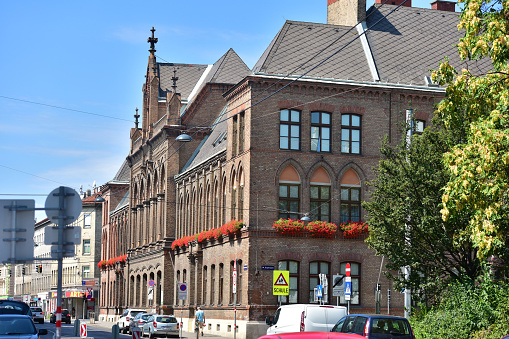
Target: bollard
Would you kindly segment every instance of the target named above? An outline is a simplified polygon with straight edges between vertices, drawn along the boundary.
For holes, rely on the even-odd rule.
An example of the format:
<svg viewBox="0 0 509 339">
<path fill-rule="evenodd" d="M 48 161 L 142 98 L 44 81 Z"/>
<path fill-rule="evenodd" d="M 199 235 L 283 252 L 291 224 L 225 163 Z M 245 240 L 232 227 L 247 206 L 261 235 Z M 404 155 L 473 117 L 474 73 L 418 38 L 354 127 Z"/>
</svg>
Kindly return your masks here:
<svg viewBox="0 0 509 339">
<path fill-rule="evenodd" d="M 73 333 L 75 337 L 80 337 L 80 320 L 78 319 L 77 318 L 74 322 L 74 326 Z"/>
<path fill-rule="evenodd" d="M 114 339 L 119 339 L 119 328 L 118 324 L 114 324 L 112 327 L 112 334 L 111 338 Z"/>
</svg>

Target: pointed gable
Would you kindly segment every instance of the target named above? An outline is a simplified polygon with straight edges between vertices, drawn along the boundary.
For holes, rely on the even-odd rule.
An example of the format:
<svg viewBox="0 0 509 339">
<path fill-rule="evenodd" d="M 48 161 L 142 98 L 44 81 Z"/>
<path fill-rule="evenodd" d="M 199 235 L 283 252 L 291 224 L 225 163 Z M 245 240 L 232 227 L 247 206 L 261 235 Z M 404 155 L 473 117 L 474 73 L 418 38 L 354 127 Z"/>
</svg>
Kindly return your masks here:
<svg viewBox="0 0 509 339">
<path fill-rule="evenodd" d="M 251 72 L 247 66 L 243 61 L 231 47 L 213 66 L 205 81 L 205 83 L 235 84 L 242 80 L 246 76 Z"/>
</svg>

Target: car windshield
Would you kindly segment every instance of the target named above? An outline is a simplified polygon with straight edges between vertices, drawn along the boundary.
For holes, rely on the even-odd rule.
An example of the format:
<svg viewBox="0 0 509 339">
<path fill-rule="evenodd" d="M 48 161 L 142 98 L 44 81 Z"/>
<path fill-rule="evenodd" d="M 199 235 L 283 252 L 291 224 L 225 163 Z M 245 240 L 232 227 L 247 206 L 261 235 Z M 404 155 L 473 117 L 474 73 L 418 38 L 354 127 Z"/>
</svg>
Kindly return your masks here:
<svg viewBox="0 0 509 339">
<path fill-rule="evenodd" d="M 26 303 L 22 302 L 7 300 L 0 300 L 0 314 L 17 314 L 32 315 L 31 312 L 30 308 Z"/>
<path fill-rule="evenodd" d="M 152 316 L 151 314 L 145 314 L 140 317 L 144 320 L 146 320 Z"/>
<path fill-rule="evenodd" d="M 374 337 L 377 337 L 377 334 L 388 335 L 386 334 L 397 335 L 409 335 L 410 333 L 409 325 L 405 319 L 387 318 L 371 318 L 371 332 Z M 382 337 L 387 337 L 385 336 L 379 336 Z"/>
<path fill-rule="evenodd" d="M 156 320 L 157 322 L 164 323 L 177 323 L 177 319 L 174 317 L 157 317 Z"/>
<path fill-rule="evenodd" d="M 62 315 L 69 315 L 69 311 L 67 310 L 62 310 Z"/>
<path fill-rule="evenodd" d="M 138 314 L 144 312 L 142 311 L 131 311 L 131 316 L 134 317 Z"/>
<path fill-rule="evenodd" d="M 42 309 L 37 307 L 32 307 L 31 310 L 32 308 L 32 312 L 42 312 Z"/>
<path fill-rule="evenodd" d="M 35 326 L 30 318 L 22 316 L 9 316 L 5 315 L 0 317 L 0 335 L 29 334 L 36 334 L 37 332 Z"/>
</svg>

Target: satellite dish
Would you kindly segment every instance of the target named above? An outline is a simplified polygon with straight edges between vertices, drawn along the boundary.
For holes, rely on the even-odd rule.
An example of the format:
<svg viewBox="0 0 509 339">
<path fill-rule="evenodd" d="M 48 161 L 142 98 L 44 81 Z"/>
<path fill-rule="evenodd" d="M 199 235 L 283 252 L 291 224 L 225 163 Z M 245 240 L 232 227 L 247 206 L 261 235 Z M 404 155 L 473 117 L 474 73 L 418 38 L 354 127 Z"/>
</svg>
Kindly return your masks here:
<svg viewBox="0 0 509 339">
<path fill-rule="evenodd" d="M 82 210 L 82 202 L 79 194 L 73 189 L 69 187 L 61 186 L 53 190 L 48 196 L 45 203 L 46 216 L 55 224 L 59 224 L 59 215 L 63 216 L 64 224 L 67 225 L 77 220 Z M 60 204 L 60 197 L 63 196 L 62 207 Z"/>
</svg>

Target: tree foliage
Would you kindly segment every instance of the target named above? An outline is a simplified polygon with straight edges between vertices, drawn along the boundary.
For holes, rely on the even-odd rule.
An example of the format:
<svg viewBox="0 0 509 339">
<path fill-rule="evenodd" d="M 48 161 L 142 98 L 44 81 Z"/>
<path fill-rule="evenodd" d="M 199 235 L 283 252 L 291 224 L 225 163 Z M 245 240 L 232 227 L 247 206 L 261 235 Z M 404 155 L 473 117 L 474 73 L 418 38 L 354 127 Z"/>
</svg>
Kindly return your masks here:
<svg viewBox="0 0 509 339">
<path fill-rule="evenodd" d="M 509 226 L 509 214 L 507 201 L 509 193 L 509 74 L 508 66 L 509 54 L 509 1 L 469 0 L 461 1 L 464 5 L 458 28 L 464 30 L 465 34 L 458 44 L 458 51 L 463 60 L 475 60 L 479 63 L 491 62 L 490 72 L 484 72 L 478 67 L 471 67 L 456 71 L 446 59 L 432 75 L 434 81 L 447 86 L 446 97 L 439 105 L 437 111 L 437 120 L 445 130 L 456 135 L 451 150 L 444 155 L 444 161 L 451 175 L 442 198 L 442 216 L 444 221 L 466 213 L 470 215 L 468 232 L 478 250 L 478 256 L 482 259 L 493 254 L 508 260 L 507 246 Z"/>
<path fill-rule="evenodd" d="M 364 202 L 363 207 L 367 210 L 369 217 L 370 234 L 367 240 L 369 246 L 388 259 L 388 276 L 401 286 L 409 287 L 429 298 L 440 290 L 441 286 L 450 279 L 454 280 L 463 275 L 473 278 L 477 277 L 480 271 L 480 265 L 470 238 L 465 227 L 468 223 L 469 215 L 458 213 L 446 220 L 442 219 L 440 211 L 443 189 L 449 179 L 449 175 L 442 160 L 444 154 L 449 148 L 450 136 L 442 130 L 427 128 L 422 135 L 413 136 L 409 146 L 404 138 L 398 146 L 392 146 L 384 141 L 381 150 L 382 158 L 379 163 L 374 180 L 368 184 L 374 188 L 369 202 Z M 411 266 L 411 276 L 407 283 L 399 273 L 400 267 Z"/>
<path fill-rule="evenodd" d="M 417 339 L 472 339 L 499 339 L 508 334 L 509 330 L 507 326 L 509 322 L 509 284 L 494 281 L 486 274 L 481 280 L 476 283 L 469 279 L 456 281 L 447 286 L 438 303 L 430 308 L 424 307 L 414 314 L 411 319 L 412 328 Z"/>
</svg>

